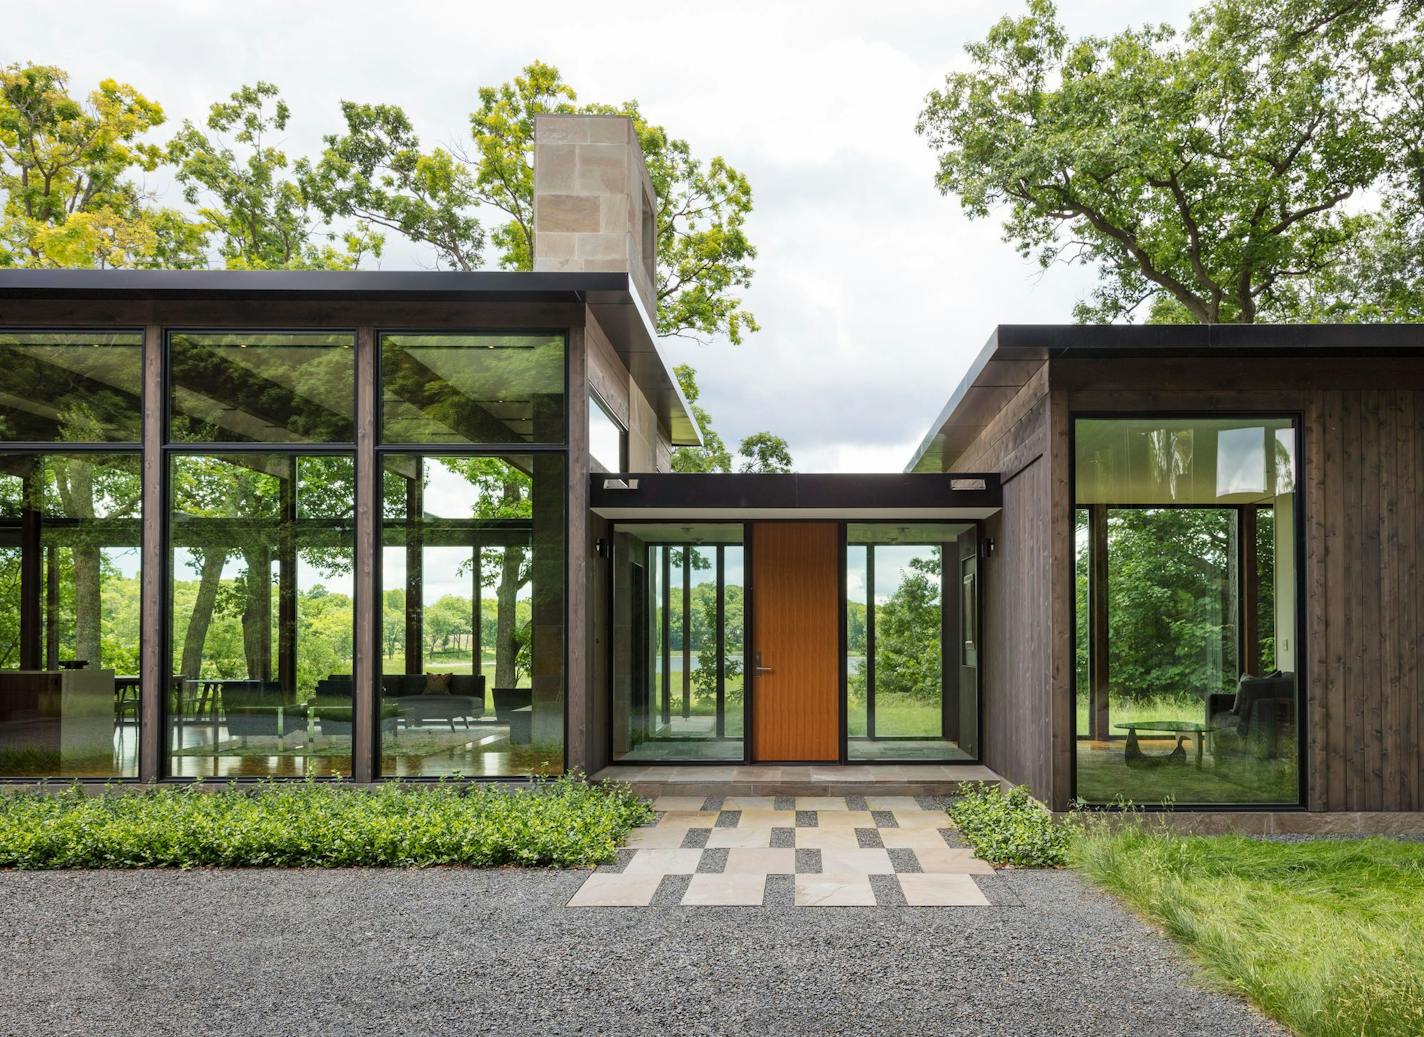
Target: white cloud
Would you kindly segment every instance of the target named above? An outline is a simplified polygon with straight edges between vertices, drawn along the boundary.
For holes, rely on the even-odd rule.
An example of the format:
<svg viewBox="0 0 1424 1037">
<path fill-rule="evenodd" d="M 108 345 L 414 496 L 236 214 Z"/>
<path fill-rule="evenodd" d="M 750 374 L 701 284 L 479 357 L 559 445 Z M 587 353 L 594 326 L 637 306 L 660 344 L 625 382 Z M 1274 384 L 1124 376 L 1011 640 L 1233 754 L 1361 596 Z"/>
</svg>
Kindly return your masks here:
<svg viewBox="0 0 1424 1037">
<path fill-rule="evenodd" d="M 67 67 L 80 90 L 109 75 L 130 82 L 165 105 L 171 124 L 203 118 L 208 105 L 243 83 L 265 78 L 280 85 L 294 112 L 284 146 L 294 156 L 319 149 L 321 135 L 338 129 L 340 99 L 397 102 L 410 113 L 428 144 L 466 141 L 477 86 L 504 81 L 535 56 L 556 64 L 585 100 L 638 98 L 646 114 L 690 141 L 701 155 L 721 154 L 749 174 L 758 204 L 749 229 L 759 249 L 756 281 L 746 300 L 766 329 L 740 348 L 670 343 L 669 360 L 697 366 L 706 404 L 729 442 L 763 428 L 786 436 L 802 470 L 899 470 L 995 324 L 1066 320 L 1091 281 L 1084 271 L 1056 270 L 1041 277 L 1000 240 L 995 222 L 971 222 L 933 187 L 933 156 L 912 128 L 926 92 L 963 59 L 962 45 L 1023 5 L 919 0 L 873 5 L 851 2 L 624 3 L 596 8 L 566 0 L 530 5 L 373 0 L 330 2 L 175 0 L 169 3 L 80 0 L 9 20 L 1 61 L 30 60 Z M 1139 5 L 1120 0 L 1060 4 L 1071 33 L 1108 32 L 1141 18 Z M 423 250 L 392 241 L 382 264 L 387 269 L 431 265 Z M 1153 9 L 1156 18 L 1182 23 L 1187 5 L 1175 0 Z M 176 190 L 162 178 L 153 181 L 171 205 L 180 202 Z"/>
</svg>

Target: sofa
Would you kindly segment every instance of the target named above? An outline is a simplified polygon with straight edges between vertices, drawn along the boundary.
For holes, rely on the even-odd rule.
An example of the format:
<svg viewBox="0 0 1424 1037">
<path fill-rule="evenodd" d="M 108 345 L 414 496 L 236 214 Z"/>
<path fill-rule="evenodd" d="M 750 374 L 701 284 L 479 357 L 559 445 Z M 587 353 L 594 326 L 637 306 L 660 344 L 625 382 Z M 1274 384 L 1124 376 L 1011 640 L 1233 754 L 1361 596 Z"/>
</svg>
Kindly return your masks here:
<svg viewBox="0 0 1424 1037">
<path fill-rule="evenodd" d="M 217 696 L 221 705 L 223 722 L 230 737 L 241 739 L 254 736 L 278 737 L 283 738 L 307 731 L 306 711 L 293 702 L 277 683 L 254 680 L 224 680 L 218 682 Z"/>
<path fill-rule="evenodd" d="M 451 673 L 437 676 L 448 679 L 448 691 L 430 690 L 430 677 L 425 674 L 387 674 L 381 678 L 383 706 L 393 706 L 401 726 L 409 728 L 439 724 L 455 731 L 457 721 L 468 728 L 471 721 L 480 719 L 484 712 L 485 680 L 484 675 Z M 333 675 L 317 682 L 316 696 L 319 703 L 343 699 L 349 707 L 353 692 L 352 675 Z"/>
<path fill-rule="evenodd" d="M 1264 676 L 1244 675 L 1239 679 L 1236 693 L 1210 693 L 1206 700 L 1206 724 L 1213 729 L 1214 752 L 1218 755 L 1247 754 L 1266 759 L 1277 758 L 1291 745 L 1296 723 L 1296 678 L 1294 673 L 1277 670 Z"/>
</svg>

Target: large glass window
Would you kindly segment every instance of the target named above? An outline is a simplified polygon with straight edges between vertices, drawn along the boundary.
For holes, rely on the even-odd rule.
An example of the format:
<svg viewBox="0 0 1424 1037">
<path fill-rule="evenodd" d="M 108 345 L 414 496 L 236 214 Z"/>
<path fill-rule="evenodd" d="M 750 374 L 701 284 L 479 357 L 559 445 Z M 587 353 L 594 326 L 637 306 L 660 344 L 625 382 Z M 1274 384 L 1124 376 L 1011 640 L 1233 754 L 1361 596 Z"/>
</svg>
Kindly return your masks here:
<svg viewBox="0 0 1424 1037">
<path fill-rule="evenodd" d="M 616 527 L 613 538 L 614 597 L 613 632 L 613 757 L 619 761 L 740 761 L 744 754 L 744 666 L 745 648 L 743 527 L 739 524 L 629 524 Z"/>
<path fill-rule="evenodd" d="M 170 586 L 172 668 L 169 683 L 170 773 L 185 777 L 349 776 L 353 714 L 353 544 L 354 458 L 348 454 L 227 453 L 170 458 Z"/>
<path fill-rule="evenodd" d="M 382 443 L 475 445 L 479 444 L 560 443 L 566 441 L 564 340 L 561 335 L 393 333 L 381 335 Z"/>
<path fill-rule="evenodd" d="M 254 333 L 174 333 L 169 338 L 170 418 L 169 439 L 174 442 L 255 443 L 354 443 L 354 335 L 348 332 Z"/>
<path fill-rule="evenodd" d="M 0 453 L 0 777 L 133 777 L 137 774 L 141 492 L 139 455 L 102 453 L 38 454 Z"/>
<path fill-rule="evenodd" d="M 960 760 L 976 758 L 978 750 L 977 535 L 973 525 L 856 523 L 848 525 L 846 588 L 847 759 L 855 760 Z"/>
<path fill-rule="evenodd" d="M 0 371 L 5 372 L 0 392 L 0 442 L 138 442 L 141 437 L 142 336 L 138 333 L 66 332 L 0 332 Z"/>
<path fill-rule="evenodd" d="M 1297 488 L 1294 423 L 1288 418 L 1162 418 L 1150 419 L 1079 419 L 1075 424 L 1076 495 L 1075 499 L 1077 795 L 1095 804 L 1129 800 L 1142 804 L 1295 803 L 1298 799 L 1296 540 Z"/>
<path fill-rule="evenodd" d="M 564 723 L 564 665 L 565 464 L 562 452 L 501 456 L 438 456 L 388 452 L 383 460 L 382 621 L 380 709 L 381 774 L 388 777 L 509 776 L 558 773 L 562 770 Z"/>
</svg>

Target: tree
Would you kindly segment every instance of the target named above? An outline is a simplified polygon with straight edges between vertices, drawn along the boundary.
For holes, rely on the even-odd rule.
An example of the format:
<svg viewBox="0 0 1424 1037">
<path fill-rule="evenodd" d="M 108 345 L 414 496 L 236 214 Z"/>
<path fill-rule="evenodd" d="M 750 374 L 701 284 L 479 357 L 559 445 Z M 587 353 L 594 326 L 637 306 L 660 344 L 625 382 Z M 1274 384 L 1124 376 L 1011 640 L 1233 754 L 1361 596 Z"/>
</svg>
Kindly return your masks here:
<svg viewBox="0 0 1424 1037">
<path fill-rule="evenodd" d="M 106 78 L 83 101 L 70 94 L 68 73 L 54 66 L 12 64 L 0 70 L 0 242 L 0 267 L 105 267 L 183 268 L 203 265 L 201 228 L 172 210 L 156 207 L 130 178 L 130 173 L 154 171 L 162 160 L 161 150 L 141 139 L 164 120 L 162 108 L 128 85 Z"/>
<path fill-rule="evenodd" d="M 659 334 L 706 338 L 724 334 L 734 345 L 759 326 L 735 292 L 749 286 L 756 252 L 743 228 L 753 200 L 748 179 L 718 156 L 705 162 L 694 156 L 688 143 L 645 121 L 634 100 L 618 105 L 576 104 L 576 94 L 554 67 L 535 60 L 510 82 L 479 89 L 480 106 L 470 117 L 474 154 L 422 150 L 409 118 L 398 106 L 342 103 L 347 133 L 326 138 L 327 150 L 309 178 L 310 189 L 327 215 L 354 216 L 433 246 L 438 263 L 466 271 L 479 267 L 485 238 L 476 213 L 481 205 L 501 212 L 506 220 L 492 235 L 500 267 L 516 270 L 532 270 L 534 116 L 549 113 L 613 114 L 630 117 L 640 141 L 657 198 L 657 321 Z"/>
<path fill-rule="evenodd" d="M 734 459 L 720 435 L 713 429 L 711 415 L 698 404 L 700 394 L 695 371 L 685 363 L 673 368 L 684 396 L 687 400 L 703 441 L 701 447 L 678 447 L 672 451 L 672 471 L 682 473 L 730 472 L 734 470 Z M 793 469 L 793 460 L 785 440 L 768 432 L 757 432 L 743 439 L 737 449 L 742 461 L 736 470 L 745 472 L 790 473 Z"/>
<path fill-rule="evenodd" d="M 785 440 L 768 432 L 757 432 L 743 439 L 739 445 L 738 452 L 743 460 L 739 467 L 740 472 L 781 473 L 789 473 L 793 471 L 793 460 L 788 446 Z"/>
<path fill-rule="evenodd" d="M 168 147 L 167 156 L 190 204 L 198 206 L 198 213 L 218 238 L 218 252 L 229 269 L 354 269 L 367 253 L 379 257 L 383 239 L 362 222 L 338 239 L 334 232 L 321 233 L 317 225 L 320 214 L 307 195 L 313 184 L 306 159 L 296 161 L 293 180 L 284 176 L 290 164 L 284 152 L 266 141 L 285 129 L 291 113 L 275 85 L 261 81 L 233 92 L 227 101 L 212 104 L 204 132 L 187 120 Z M 235 151 L 225 138 L 229 133 L 240 151 Z"/>
<path fill-rule="evenodd" d="M 327 147 L 316 167 L 305 172 L 304 187 L 328 220 L 341 214 L 397 232 L 413 241 L 432 245 L 439 264 L 466 272 L 480 268 L 486 235 L 474 211 L 480 201 L 472 172 L 464 162 L 440 147 L 424 153 L 410 120 L 399 106 L 345 102 L 341 105 L 347 133 L 324 137 Z"/>
<path fill-rule="evenodd" d="M 1213 0 L 1195 13 L 1182 37 L 1167 26 L 1125 30 L 1109 38 L 1069 39 L 1050 0 L 1030 0 L 1025 17 L 1001 19 L 983 40 L 968 45 L 972 69 L 951 74 L 929 95 L 917 127 L 938 154 L 937 185 L 978 218 L 1006 205 L 1005 238 L 1045 267 L 1062 260 L 1096 267 L 1099 285 L 1076 313 L 1083 320 L 1128 319 L 1145 303 L 1153 319 L 1215 323 L 1296 317 L 1303 296 L 1317 312 L 1331 309 L 1317 291 L 1350 255 L 1370 223 L 1349 217 L 1344 204 L 1368 191 L 1417 189 L 1424 179 L 1419 88 L 1424 57 L 1419 30 L 1421 4 L 1366 0 Z"/>
<path fill-rule="evenodd" d="M 701 447 L 677 447 L 672 452 L 671 463 L 673 471 L 681 473 L 730 472 L 732 468 L 732 456 L 720 436 L 712 427 L 710 414 L 698 404 L 700 390 L 696 382 L 696 373 L 688 364 L 679 364 L 674 369 L 674 373 L 692 412 L 692 416 L 698 427 L 702 440 Z"/>
</svg>

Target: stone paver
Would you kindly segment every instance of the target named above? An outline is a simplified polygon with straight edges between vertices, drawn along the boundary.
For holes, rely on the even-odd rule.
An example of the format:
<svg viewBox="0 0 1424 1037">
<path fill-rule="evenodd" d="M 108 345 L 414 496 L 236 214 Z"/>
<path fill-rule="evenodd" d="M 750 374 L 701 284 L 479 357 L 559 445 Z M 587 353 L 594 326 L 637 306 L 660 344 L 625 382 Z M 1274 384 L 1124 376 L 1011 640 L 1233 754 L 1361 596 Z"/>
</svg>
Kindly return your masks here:
<svg viewBox="0 0 1424 1037">
<path fill-rule="evenodd" d="M 661 796 L 654 802 L 658 821 L 631 833 L 617 865 L 603 866 L 569 902 L 569 907 L 606 906 L 622 897 L 631 906 L 652 906 L 667 901 L 687 906 L 777 906 L 790 893 L 795 906 L 981 906 L 992 902 L 977 882 L 994 883 L 994 869 L 973 856 L 972 850 L 949 845 L 953 823 L 943 810 L 927 809 L 914 797 L 896 796 L 845 797 Z M 659 894 L 656 889 L 663 879 L 676 880 Z"/>
</svg>

